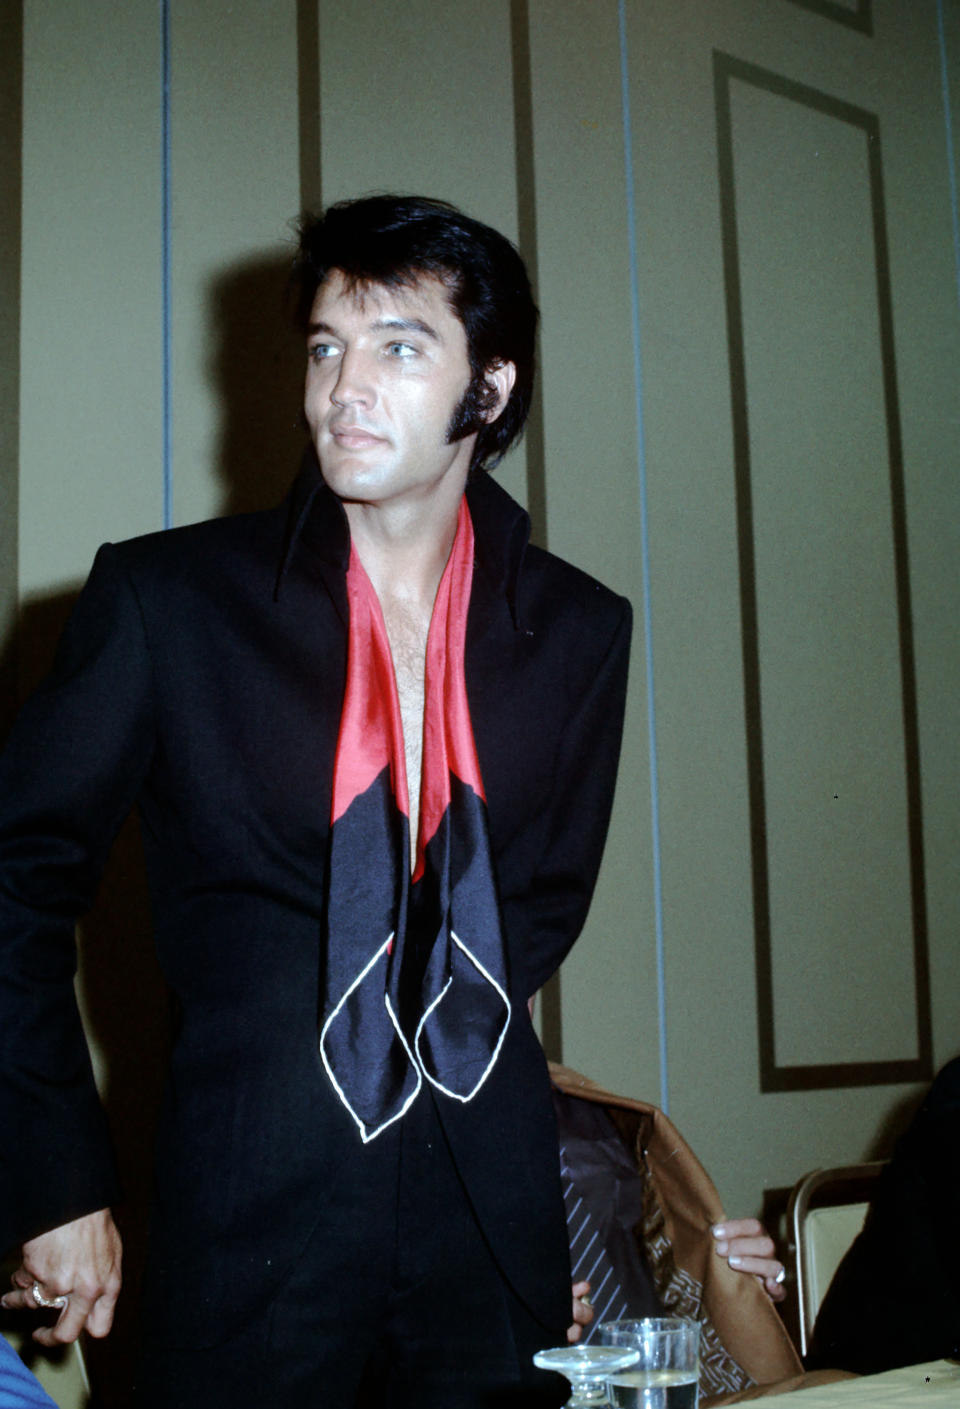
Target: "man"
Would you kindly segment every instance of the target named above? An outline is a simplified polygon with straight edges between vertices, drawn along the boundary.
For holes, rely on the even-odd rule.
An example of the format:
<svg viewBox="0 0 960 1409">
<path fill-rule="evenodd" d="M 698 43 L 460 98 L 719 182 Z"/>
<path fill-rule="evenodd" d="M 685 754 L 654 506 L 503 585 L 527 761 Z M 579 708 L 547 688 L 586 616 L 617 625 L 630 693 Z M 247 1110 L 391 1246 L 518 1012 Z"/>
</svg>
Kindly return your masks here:
<svg viewBox="0 0 960 1409">
<path fill-rule="evenodd" d="M 877 1181 L 863 1228 L 838 1267 L 817 1314 L 807 1364 L 812 1369 L 837 1366 L 864 1375 L 925 1361 L 960 1357 L 960 1296 L 956 1272 L 960 1248 L 960 1060 L 957 1056 L 941 1069 Z"/>
<path fill-rule="evenodd" d="M 285 1403 L 465 1405 L 558 1402 L 553 1384 L 529 1367 L 535 1348 L 562 1342 L 570 1315 L 570 1275 L 547 1069 L 525 1006 L 572 945 L 587 912 L 607 828 L 621 732 L 630 624 L 629 604 L 528 542 L 528 518 L 486 474 L 521 432 L 532 394 L 536 312 L 521 259 L 506 239 L 439 201 L 378 197 L 337 206 L 304 227 L 298 266 L 308 351 L 305 405 L 313 448 L 285 507 L 102 548 L 63 642 L 52 677 L 18 722 L 0 776 L 0 968 L 5 1240 L 27 1240 L 8 1306 L 67 1301 L 49 1342 L 108 1331 L 119 1286 L 120 1245 L 109 1211 L 118 1191 L 72 993 L 74 919 L 88 904 L 113 833 L 132 802 L 139 804 L 160 960 L 177 1006 L 176 1032 L 160 1124 L 140 1403 L 173 1406 Z"/>
</svg>

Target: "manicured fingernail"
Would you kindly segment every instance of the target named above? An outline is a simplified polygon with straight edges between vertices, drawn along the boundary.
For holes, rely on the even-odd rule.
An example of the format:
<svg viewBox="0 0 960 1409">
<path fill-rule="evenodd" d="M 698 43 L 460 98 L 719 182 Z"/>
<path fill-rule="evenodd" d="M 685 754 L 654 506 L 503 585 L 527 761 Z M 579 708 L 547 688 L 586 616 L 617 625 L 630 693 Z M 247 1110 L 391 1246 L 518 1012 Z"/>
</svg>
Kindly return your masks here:
<svg viewBox="0 0 960 1409">
<path fill-rule="evenodd" d="M 719 1241 L 716 1245 L 716 1250 L 720 1256 L 726 1256 L 729 1249 L 729 1244 L 725 1241 Z"/>
<path fill-rule="evenodd" d="M 722 1223 L 720 1224 L 714 1225 L 711 1231 L 716 1238 L 724 1238 L 726 1235 L 726 1231 L 725 1227 Z"/>
<path fill-rule="evenodd" d="M 743 1258 L 739 1256 L 730 1256 L 729 1261 L 730 1265 L 734 1267 L 740 1267 L 743 1263 Z"/>
</svg>

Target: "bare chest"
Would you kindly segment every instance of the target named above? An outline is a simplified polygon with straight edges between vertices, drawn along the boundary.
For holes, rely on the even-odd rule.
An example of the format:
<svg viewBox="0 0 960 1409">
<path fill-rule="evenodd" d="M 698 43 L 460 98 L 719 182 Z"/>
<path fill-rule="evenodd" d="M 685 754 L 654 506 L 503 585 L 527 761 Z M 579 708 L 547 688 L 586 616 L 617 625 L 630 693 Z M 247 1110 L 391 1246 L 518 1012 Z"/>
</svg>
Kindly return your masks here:
<svg viewBox="0 0 960 1409">
<path fill-rule="evenodd" d="M 416 841 L 419 816 L 425 688 L 425 663 L 429 616 L 403 603 L 384 603 L 383 613 L 394 666 L 404 739 L 404 750 L 410 811 L 411 865 L 415 859 Z"/>
</svg>

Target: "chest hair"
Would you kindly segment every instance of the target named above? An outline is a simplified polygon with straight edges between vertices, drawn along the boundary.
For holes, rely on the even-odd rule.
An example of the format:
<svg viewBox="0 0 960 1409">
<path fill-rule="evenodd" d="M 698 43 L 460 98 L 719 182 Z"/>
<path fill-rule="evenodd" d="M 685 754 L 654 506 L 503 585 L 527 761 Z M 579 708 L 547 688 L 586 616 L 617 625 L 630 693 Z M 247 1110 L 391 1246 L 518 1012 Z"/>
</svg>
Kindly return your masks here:
<svg viewBox="0 0 960 1409">
<path fill-rule="evenodd" d="M 404 750 L 410 810 L 411 869 L 415 863 L 420 795 L 425 688 L 425 658 L 430 615 L 411 603 L 389 599 L 383 603 L 383 615 L 391 650 L 397 686 L 404 741 Z"/>
</svg>

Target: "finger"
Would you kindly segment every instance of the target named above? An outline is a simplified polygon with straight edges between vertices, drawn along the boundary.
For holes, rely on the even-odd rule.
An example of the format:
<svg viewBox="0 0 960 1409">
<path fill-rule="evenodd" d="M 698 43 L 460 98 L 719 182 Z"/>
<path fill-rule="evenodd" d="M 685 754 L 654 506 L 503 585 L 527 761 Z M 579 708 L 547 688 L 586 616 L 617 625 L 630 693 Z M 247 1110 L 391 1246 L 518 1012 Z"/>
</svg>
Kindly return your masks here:
<svg viewBox="0 0 960 1409">
<path fill-rule="evenodd" d="M 778 1303 L 784 1301 L 787 1295 L 787 1290 L 781 1278 L 777 1276 L 764 1278 L 763 1283 L 764 1289 L 771 1300 Z"/>
<path fill-rule="evenodd" d="M 740 1272 L 751 1273 L 765 1279 L 769 1278 L 774 1279 L 779 1275 L 782 1264 L 774 1258 L 731 1255 L 728 1260 L 731 1267 Z"/>
<path fill-rule="evenodd" d="M 775 1244 L 761 1227 L 760 1233 L 754 1236 L 740 1235 L 715 1239 L 715 1250 L 720 1256 L 741 1255 L 771 1257 L 775 1255 Z"/>
<path fill-rule="evenodd" d="M 105 1337 L 111 1329 L 122 1283 L 118 1268 L 104 1279 L 91 1277 L 79 1282 L 69 1299 L 67 1308 L 61 1320 L 51 1329 L 54 1343 L 75 1339 L 80 1330 L 85 1329 L 95 1338 Z"/>
<path fill-rule="evenodd" d="M 752 1237 L 765 1234 L 765 1229 L 758 1219 L 754 1218 L 726 1220 L 713 1226 L 712 1231 L 715 1238 L 728 1240 L 741 1237 Z"/>
<path fill-rule="evenodd" d="M 0 1300 L 0 1304 L 4 1309 L 38 1311 L 47 1311 L 53 1309 L 59 1309 L 52 1306 L 46 1307 L 39 1304 L 32 1291 L 35 1285 L 39 1286 L 41 1296 L 45 1298 L 48 1302 L 53 1303 L 55 1297 L 63 1294 L 50 1290 L 49 1286 L 42 1286 L 32 1278 L 26 1286 L 18 1283 L 17 1287 L 4 1295 Z"/>
<path fill-rule="evenodd" d="M 38 1327 L 33 1333 L 33 1340 L 49 1348 L 75 1341 L 84 1328 L 91 1305 L 90 1299 L 76 1292 L 68 1298 L 67 1305 L 54 1325 Z"/>
<path fill-rule="evenodd" d="M 727 1241 L 718 1242 L 715 1247 L 720 1255 L 730 1257 L 748 1257 L 775 1260 L 775 1245 L 772 1239 L 767 1236 L 751 1238 L 742 1237 Z M 728 1250 L 724 1253 L 720 1250 L 725 1247 Z"/>
<path fill-rule="evenodd" d="M 113 1323 L 118 1293 L 104 1293 L 95 1302 L 86 1320 L 86 1328 L 90 1335 L 96 1338 L 102 1338 L 108 1335 Z"/>
<path fill-rule="evenodd" d="M 581 1327 L 590 1324 L 594 1316 L 593 1309 L 589 1302 L 589 1294 L 592 1286 L 588 1280 L 583 1280 L 572 1284 L 572 1305 L 573 1323 L 566 1333 L 569 1344 L 574 1344 L 580 1339 Z"/>
</svg>

